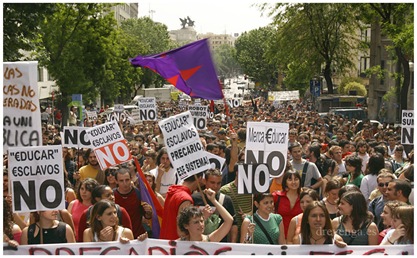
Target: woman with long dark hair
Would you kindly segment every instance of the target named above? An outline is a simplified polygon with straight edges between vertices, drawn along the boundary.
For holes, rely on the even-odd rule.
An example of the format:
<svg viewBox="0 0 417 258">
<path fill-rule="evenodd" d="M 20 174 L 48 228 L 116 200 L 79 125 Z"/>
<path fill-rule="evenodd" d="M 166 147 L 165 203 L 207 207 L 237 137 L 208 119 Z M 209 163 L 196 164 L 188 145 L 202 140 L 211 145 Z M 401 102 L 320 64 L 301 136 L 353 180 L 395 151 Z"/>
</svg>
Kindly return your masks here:
<svg viewBox="0 0 417 258">
<path fill-rule="evenodd" d="M 367 166 L 366 170 L 366 174 L 363 178 L 361 182 L 360 189 L 368 203 L 369 203 L 368 199 L 372 191 L 377 188 L 377 177 L 381 170 L 382 169 L 384 169 L 385 165 L 385 160 L 382 154 L 378 153 L 375 153 L 370 156 Z"/>
<path fill-rule="evenodd" d="M 346 244 L 341 237 L 334 232 L 330 218 L 326 206 L 320 201 L 314 201 L 308 205 L 304 211 L 303 216 L 301 223 L 301 231 L 298 235 L 294 242 L 295 244 L 310 245 L 335 244 L 339 247 L 345 247 Z"/>
<path fill-rule="evenodd" d="M 98 242 L 119 241 L 122 243 L 128 243 L 129 241 L 134 239 L 131 229 L 122 227 L 123 226 L 118 225 L 118 220 L 116 208 L 115 203 L 107 200 L 101 200 L 95 204 L 92 209 L 89 222 L 90 227 L 84 231 L 83 238 L 83 242 Z"/>
<path fill-rule="evenodd" d="M 345 164 L 347 172 L 349 173 L 346 184 L 351 184 L 355 185 L 360 188 L 362 179 L 364 177 L 361 170 L 362 166 L 362 161 L 360 157 L 356 156 L 347 156 L 345 160 Z"/>
<path fill-rule="evenodd" d="M 336 228 L 336 233 L 342 237 L 345 243 L 349 245 L 378 245 L 378 236 L 379 232 L 377 227 L 373 220 L 373 215 L 367 209 L 366 200 L 361 192 L 353 191 L 348 191 L 342 195 L 338 205 L 340 216 L 332 220 L 333 228 Z"/>
<path fill-rule="evenodd" d="M 285 238 L 287 238 L 287 234 L 290 222 L 293 217 L 303 212 L 300 206 L 300 198 L 299 198 L 301 191 L 301 177 L 299 173 L 293 170 L 289 170 L 285 172 L 282 181 L 282 185 L 283 191 L 277 191 L 273 193 L 274 200 L 275 206 L 275 213 L 281 215 L 283 219 L 284 226 Z"/>
</svg>

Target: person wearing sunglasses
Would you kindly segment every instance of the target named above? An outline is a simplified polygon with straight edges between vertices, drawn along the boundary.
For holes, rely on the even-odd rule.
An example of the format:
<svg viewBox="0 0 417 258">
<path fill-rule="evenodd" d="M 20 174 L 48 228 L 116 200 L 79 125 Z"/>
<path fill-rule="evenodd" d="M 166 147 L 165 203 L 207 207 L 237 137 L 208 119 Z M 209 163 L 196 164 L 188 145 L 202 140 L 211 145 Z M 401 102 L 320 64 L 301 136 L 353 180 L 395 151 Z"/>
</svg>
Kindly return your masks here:
<svg viewBox="0 0 417 258">
<path fill-rule="evenodd" d="M 385 169 L 381 169 L 381 171 L 377 178 L 377 189 L 382 194 L 378 197 L 377 197 L 370 202 L 368 206 L 368 211 L 370 211 L 374 216 L 374 221 L 377 226 L 379 231 L 381 231 L 384 229 L 384 225 L 383 225 L 381 216 L 385 204 L 388 200 L 387 195 L 387 191 L 389 183 L 395 179 L 394 175 L 392 173 L 386 172 L 389 171 Z"/>
</svg>

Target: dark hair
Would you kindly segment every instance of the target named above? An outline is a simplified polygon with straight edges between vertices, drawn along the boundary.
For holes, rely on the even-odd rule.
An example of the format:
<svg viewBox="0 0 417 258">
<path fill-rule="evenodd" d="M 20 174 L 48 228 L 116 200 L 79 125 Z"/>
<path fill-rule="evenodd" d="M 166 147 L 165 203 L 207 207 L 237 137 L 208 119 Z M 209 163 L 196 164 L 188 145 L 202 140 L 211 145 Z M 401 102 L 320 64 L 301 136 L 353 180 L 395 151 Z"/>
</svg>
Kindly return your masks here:
<svg viewBox="0 0 417 258">
<path fill-rule="evenodd" d="M 407 180 L 395 179 L 394 180 L 390 182 L 394 182 L 395 184 L 394 189 L 395 187 L 395 192 L 402 190 L 402 195 L 408 199 L 412 189 L 411 185 Z"/>
<path fill-rule="evenodd" d="M 350 217 L 352 221 L 352 225 L 353 229 L 359 231 L 363 223 L 367 224 L 371 223 L 373 219 L 373 215 L 368 211 L 367 207 L 367 203 L 365 198 L 363 194 L 359 191 L 360 192 L 354 191 L 349 191 L 345 193 L 344 193 L 341 198 L 343 200 L 352 206 L 352 211 Z M 344 223 L 347 219 L 347 217 L 344 217 L 343 219 Z"/>
<path fill-rule="evenodd" d="M 99 184 L 95 179 L 91 178 L 86 178 L 81 182 L 80 186 L 77 191 L 77 199 L 81 202 L 83 201 L 81 197 L 80 190 L 81 192 L 81 188 L 84 184 L 85 189 L 90 192 L 91 192 L 91 194 L 95 187 L 97 187 Z"/>
<path fill-rule="evenodd" d="M 104 192 L 106 188 L 106 187 L 110 187 L 107 185 L 99 185 L 93 189 L 92 193 L 92 197 L 91 201 L 93 205 L 94 204 L 98 202 L 96 199 L 97 198 L 102 199 L 101 197 Z"/>
<path fill-rule="evenodd" d="M 301 190 L 301 191 L 299 199 L 300 201 L 304 196 L 308 196 L 310 197 L 314 200 L 312 201 L 316 201 L 320 200 L 320 197 L 318 193 L 313 189 L 305 187 L 304 186 Z"/>
<path fill-rule="evenodd" d="M 321 146 L 319 145 L 312 145 L 309 147 L 309 151 L 314 154 L 314 156 L 318 159 L 320 158 L 320 154 Z"/>
<path fill-rule="evenodd" d="M 163 155 L 166 154 L 168 155 L 168 152 L 166 147 L 162 147 L 164 148 L 159 149 L 158 154 L 156 160 L 156 164 L 159 166 L 161 164 L 160 160 Z M 173 167 L 173 166 L 170 161 L 170 166 Z"/>
<path fill-rule="evenodd" d="M 255 205 L 255 201 L 259 204 L 262 200 L 268 197 L 274 198 L 273 197 L 272 193 L 267 192 L 265 193 L 258 193 L 254 194 L 253 203 L 253 212 L 256 212 L 258 208 Z"/>
<path fill-rule="evenodd" d="M 332 190 L 337 189 L 341 189 L 342 187 L 342 185 L 339 180 L 335 179 L 333 179 L 331 180 L 326 183 L 326 187 L 325 188 L 324 193 L 327 193 Z"/>
<path fill-rule="evenodd" d="M 196 177 L 199 178 L 201 178 L 202 177 L 204 172 L 199 172 L 201 173 L 195 174 L 192 176 L 190 176 L 184 179 L 184 182 L 192 182 L 196 181 Z"/>
<path fill-rule="evenodd" d="M 287 184 L 286 180 L 292 177 L 298 178 L 300 183 L 299 184 L 298 190 L 297 191 L 299 195 L 301 191 L 301 177 L 297 171 L 289 170 L 285 172 L 282 181 L 282 189 L 286 192 L 288 187 Z"/>
<path fill-rule="evenodd" d="M 300 244 L 311 244 L 310 239 L 311 233 L 311 229 L 309 223 L 308 224 L 309 215 L 313 209 L 317 208 L 317 207 L 322 209 L 325 215 L 325 219 L 326 221 L 325 225 L 323 229 L 323 233 L 326 234 L 326 241 L 332 240 L 334 235 L 329 213 L 327 209 L 325 204 L 321 201 L 313 201 L 312 203 L 307 206 L 303 213 L 303 217 L 302 217 L 300 233 L 301 233 L 302 243 Z"/>
<path fill-rule="evenodd" d="M 97 234 L 97 237 L 103 228 L 103 227 L 102 223 L 97 219 L 98 216 L 102 216 L 105 210 L 112 207 L 116 209 L 116 205 L 112 202 L 107 200 L 101 200 L 96 203 L 93 206 L 91 211 L 91 215 L 89 220 L 89 224 L 91 228 L 92 231 Z M 116 217 L 116 222 L 114 228 L 113 226 L 114 232 L 117 232 L 118 224 L 118 217 Z"/>
<path fill-rule="evenodd" d="M 375 153 L 370 156 L 367 166 L 366 173 L 367 174 L 374 175 L 378 175 L 378 174 L 382 168 L 383 169 L 385 166 L 385 160 L 382 154 L 378 153 Z"/>
<path fill-rule="evenodd" d="M 186 230 L 185 225 L 188 225 L 191 219 L 197 217 L 203 217 L 203 214 L 201 210 L 196 207 L 192 206 L 188 206 L 181 211 L 177 218 L 177 224 L 180 230 L 188 235 L 189 235 L 189 233 L 187 229 Z"/>
<path fill-rule="evenodd" d="M 155 176 L 151 173 L 148 171 L 146 172 L 144 172 L 144 174 L 145 178 L 149 176 L 153 178 L 152 179 L 153 182 L 151 186 L 151 189 L 155 192 L 156 185 L 155 182 Z"/>
<path fill-rule="evenodd" d="M 355 170 L 352 176 L 352 180 L 355 179 L 362 174 L 361 167 L 362 169 L 362 160 L 360 157 L 352 155 L 348 156 L 347 156 L 345 160 L 345 164 L 348 164 L 354 167 L 355 169 Z"/>
<path fill-rule="evenodd" d="M 344 193 L 353 191 L 360 192 L 360 188 L 355 185 L 351 184 L 347 185 L 342 186 L 338 193 L 338 198 L 339 198 L 338 203 L 339 205 L 342 196 Z"/>
</svg>

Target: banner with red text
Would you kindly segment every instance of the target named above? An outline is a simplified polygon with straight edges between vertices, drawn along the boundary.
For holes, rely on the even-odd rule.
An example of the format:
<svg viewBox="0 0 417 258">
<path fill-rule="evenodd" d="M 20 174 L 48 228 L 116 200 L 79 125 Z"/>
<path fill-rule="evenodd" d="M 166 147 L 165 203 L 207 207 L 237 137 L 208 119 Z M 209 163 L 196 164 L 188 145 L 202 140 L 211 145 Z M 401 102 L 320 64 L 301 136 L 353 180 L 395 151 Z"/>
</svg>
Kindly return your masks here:
<svg viewBox="0 0 417 258">
<path fill-rule="evenodd" d="M 414 255 L 414 246 L 412 245 L 356 246 L 350 246 L 343 248 L 339 248 L 334 245 L 305 245 L 301 247 L 300 245 L 270 245 L 223 243 L 178 241 L 147 239 L 142 242 L 135 240 L 127 244 L 122 244 L 118 242 L 75 243 L 69 244 L 28 245 L 24 246 L 18 246 L 16 250 L 4 244 L 3 251 L 3 255 L 344 255 L 348 254 L 355 255 L 368 255 L 372 254 L 381 255 Z"/>
</svg>

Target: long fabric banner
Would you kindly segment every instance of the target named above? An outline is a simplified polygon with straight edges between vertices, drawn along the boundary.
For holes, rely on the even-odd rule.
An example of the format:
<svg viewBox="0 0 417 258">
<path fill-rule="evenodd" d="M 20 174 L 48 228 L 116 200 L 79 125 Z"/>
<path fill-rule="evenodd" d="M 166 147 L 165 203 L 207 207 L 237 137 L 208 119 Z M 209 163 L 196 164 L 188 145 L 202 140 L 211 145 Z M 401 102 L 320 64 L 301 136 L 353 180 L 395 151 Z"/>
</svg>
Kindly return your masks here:
<svg viewBox="0 0 417 258">
<path fill-rule="evenodd" d="M 343 248 L 339 248 L 334 245 L 306 245 L 302 246 L 296 245 L 264 245 L 221 243 L 178 241 L 148 239 L 142 242 L 135 240 L 127 244 L 122 244 L 118 242 L 80 243 L 64 244 L 34 245 L 19 246 L 16 250 L 4 244 L 3 251 L 3 255 L 221 255 L 322 255 L 344 255 L 348 254 L 355 255 L 368 255 L 372 254 L 385 255 L 414 255 L 414 245 L 408 245 L 370 246 L 350 246 Z"/>
</svg>

